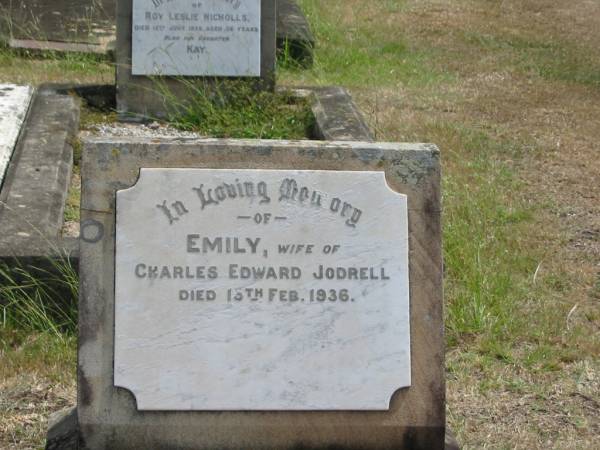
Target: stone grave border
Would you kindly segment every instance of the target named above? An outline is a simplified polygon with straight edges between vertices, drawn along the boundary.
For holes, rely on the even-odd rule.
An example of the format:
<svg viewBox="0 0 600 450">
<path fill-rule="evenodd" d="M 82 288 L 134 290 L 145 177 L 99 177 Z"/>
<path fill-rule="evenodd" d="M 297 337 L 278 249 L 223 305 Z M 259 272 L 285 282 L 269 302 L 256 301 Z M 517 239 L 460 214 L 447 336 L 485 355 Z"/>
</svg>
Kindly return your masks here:
<svg viewBox="0 0 600 450">
<path fill-rule="evenodd" d="M 50 88 L 42 86 L 34 93 L 28 115 L 22 126 L 21 133 L 14 150 L 0 194 L 0 226 L 3 231 L 0 235 L 0 261 L 30 265 L 35 267 L 47 264 L 48 257 L 63 252 L 70 253 L 77 245 L 77 240 L 59 240 L 63 221 L 63 214 L 70 181 L 73 159 L 72 144 L 78 133 L 80 107 L 78 99 L 72 96 L 62 95 Z"/>
<path fill-rule="evenodd" d="M 312 66 L 314 61 L 314 55 L 315 39 L 308 21 L 301 8 L 295 0 L 278 0 L 277 5 L 277 52 L 287 52 L 287 56 L 302 67 L 308 68 Z"/>
<path fill-rule="evenodd" d="M 8 168 L 4 183 L 0 192 L 0 209 L 0 226 L 4 232 L 0 235 L 0 260 L 12 265 L 16 264 L 48 270 L 52 267 L 51 258 L 67 257 L 76 268 L 79 256 L 79 240 L 75 238 L 62 238 L 64 208 L 70 183 L 73 158 L 73 146 L 79 130 L 79 119 L 81 99 L 94 107 L 115 109 L 115 85 L 85 85 L 49 84 L 38 87 L 32 99 L 30 110 Z M 318 140 L 357 141 L 374 141 L 374 137 L 359 110 L 346 90 L 340 87 L 323 87 L 319 88 L 296 88 L 292 90 L 297 97 L 313 97 L 312 109 L 316 120 L 312 138 Z"/>
</svg>

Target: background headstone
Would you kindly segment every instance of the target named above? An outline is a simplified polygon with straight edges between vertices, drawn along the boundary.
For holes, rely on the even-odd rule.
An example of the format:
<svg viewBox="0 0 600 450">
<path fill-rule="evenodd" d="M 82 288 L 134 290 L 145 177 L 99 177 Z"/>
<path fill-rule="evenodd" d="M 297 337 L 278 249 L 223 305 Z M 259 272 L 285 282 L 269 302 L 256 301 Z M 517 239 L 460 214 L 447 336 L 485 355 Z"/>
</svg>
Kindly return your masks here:
<svg viewBox="0 0 600 450">
<path fill-rule="evenodd" d="M 117 4 L 117 109 L 123 118 L 128 115 L 157 118 L 165 117 L 169 109 L 164 98 L 166 92 L 176 101 L 184 102 L 190 95 L 190 85 L 196 84 L 202 86 L 213 77 L 243 78 L 256 80 L 257 87 L 268 89 L 274 86 L 276 47 L 276 0 L 251 0 L 247 2 L 232 0 L 210 0 L 202 2 L 194 2 L 182 0 L 123 0 Z"/>
<path fill-rule="evenodd" d="M 116 0 L 0 0 L 0 12 L 4 15 L 5 23 L 0 25 L 0 34 L 6 34 L 12 47 L 34 49 L 39 48 L 54 49 L 60 51 L 79 51 L 99 53 L 105 53 L 110 42 L 114 40 Z"/>
<path fill-rule="evenodd" d="M 209 449 L 281 449 L 304 448 L 435 449 L 444 447 L 445 423 L 439 153 L 434 146 L 416 144 L 218 140 L 179 141 L 175 140 L 147 141 L 122 138 L 115 140 L 86 140 L 83 165 L 80 323 L 78 383 L 78 417 L 84 449 L 200 448 Z M 354 172 L 351 183 L 330 184 L 340 202 L 339 209 L 324 201 L 324 209 L 273 209 L 272 220 L 282 220 L 281 229 L 290 228 L 285 241 L 303 243 L 303 236 L 317 236 L 320 223 L 327 231 L 341 226 L 344 234 L 359 233 L 361 244 L 372 243 L 372 249 L 349 245 L 350 253 L 376 265 L 380 255 L 393 274 L 402 274 L 402 249 L 394 258 L 394 248 L 406 239 L 401 220 L 408 214 L 410 301 L 410 381 L 400 363 L 406 329 L 383 304 L 364 316 L 365 323 L 338 329 L 314 325 L 333 317 L 351 319 L 333 302 L 313 317 L 277 315 L 278 309 L 271 310 L 273 320 L 263 323 L 266 304 L 242 298 L 244 315 L 216 304 L 209 290 L 228 293 L 232 279 L 211 278 L 209 266 L 204 281 L 196 268 L 188 273 L 186 258 L 194 257 L 195 267 L 231 261 L 247 262 L 239 243 L 221 241 L 221 254 L 212 257 L 203 253 L 203 230 L 223 228 L 223 238 L 230 237 L 237 224 L 250 221 L 247 230 L 261 230 L 256 218 L 247 213 L 250 204 L 263 220 L 270 211 L 257 195 L 247 203 L 239 202 L 239 217 L 223 220 L 237 208 L 225 205 L 224 192 L 208 185 L 198 169 L 226 169 L 224 177 L 236 170 L 319 171 L 324 187 L 344 171 Z M 259 375 L 283 369 L 268 356 L 283 344 L 306 356 L 305 371 L 317 374 L 314 383 L 281 391 L 279 387 L 231 391 L 245 394 L 246 399 L 228 396 L 229 380 L 236 380 L 260 383 Z M 354 299 L 389 300 L 390 304 L 405 305 L 403 283 L 385 291 L 386 284 L 371 279 L 351 284 L 362 288 Z M 320 343 L 326 346 L 356 347 L 359 361 L 348 361 L 343 351 L 331 360 L 326 372 L 314 372 L 311 350 Z M 366 369 L 350 373 L 343 368 L 369 363 L 369 347 L 380 367 L 390 369 L 382 398 L 379 383 Z M 378 181 L 364 190 L 383 189 L 359 214 L 350 214 L 352 199 L 371 178 Z M 203 411 L 202 398 L 185 394 L 199 380 L 204 380 L 214 395 L 231 404 L 209 402 Z M 330 386 L 339 381 L 335 397 L 319 399 L 313 405 L 302 392 L 317 392 L 324 373 Z M 186 368 L 155 365 L 161 351 L 187 364 Z M 123 388 L 116 387 L 130 368 L 147 372 Z M 246 361 L 227 340 L 256 345 Z M 355 376 L 373 396 L 369 405 L 352 389 Z M 204 311 L 215 316 L 220 329 L 190 319 Z M 260 349 L 260 328 L 273 335 L 272 346 Z M 182 304 L 189 309 L 189 318 L 174 326 Z M 296 200 L 313 198 L 299 182 Z M 157 317 L 155 312 L 170 301 L 178 305 Z M 338 266 L 358 261 L 341 255 L 335 260 Z M 132 234 L 134 217 L 140 217 L 139 235 Z M 285 382 L 305 376 L 281 372 Z M 395 342 L 377 337 L 400 332 Z M 194 291 L 194 297 L 179 298 L 180 290 Z M 271 196 L 291 195 L 285 186 Z M 295 264 L 302 269 L 310 256 L 305 255 Z M 189 198 L 190 176 L 198 185 Z M 143 330 L 158 320 L 165 321 L 154 330 Z M 163 276 L 150 289 L 148 277 Z M 159 403 L 145 403 L 143 390 Z M 368 224 L 360 233 L 349 225 Z M 214 351 L 205 345 L 211 338 L 217 345 Z M 273 404 L 264 400 L 269 392 L 275 394 Z M 296 280 L 275 287 L 299 286 Z M 218 252 L 219 244 L 212 242 L 207 246 Z M 185 247 L 173 245 L 172 240 L 185 242 Z M 230 250 L 238 256 L 224 260 Z M 387 220 L 368 221 L 388 214 Z M 293 303 L 281 311 L 295 311 Z M 381 250 L 384 239 L 391 248 Z M 303 285 L 305 293 L 315 286 Z M 174 230 L 165 237 L 164 228 Z M 287 301 L 277 297 L 278 306 Z M 251 192 L 260 193 L 257 184 Z M 255 391 L 259 398 L 248 398 Z M 402 199 L 407 201 L 403 214 Z"/>
<path fill-rule="evenodd" d="M 221 0 L 205 0 L 201 2 L 186 2 L 182 0 L 175 0 L 154 6 L 147 0 L 133 0 L 132 17 L 132 74 L 154 76 L 188 76 L 261 77 L 261 0 L 248 0 L 237 2 L 228 2 Z"/>
</svg>

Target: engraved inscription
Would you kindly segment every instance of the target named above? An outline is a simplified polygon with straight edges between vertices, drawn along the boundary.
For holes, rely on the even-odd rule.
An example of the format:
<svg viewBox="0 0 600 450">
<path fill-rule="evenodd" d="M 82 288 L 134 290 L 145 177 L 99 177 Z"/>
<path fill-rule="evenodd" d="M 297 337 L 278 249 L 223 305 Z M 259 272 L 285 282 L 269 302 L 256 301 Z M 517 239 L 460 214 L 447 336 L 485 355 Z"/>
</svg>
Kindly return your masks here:
<svg viewBox="0 0 600 450">
<path fill-rule="evenodd" d="M 387 409 L 393 391 L 410 385 L 410 345 L 408 283 L 408 236 L 406 196 L 390 191 L 381 172 L 272 171 L 187 169 L 143 169 L 137 185 L 118 194 L 116 242 L 115 385 L 131 389 L 141 410 L 294 410 Z"/>
<path fill-rule="evenodd" d="M 178 0 L 133 0 L 132 47 L 132 74 L 137 75 L 227 76 L 260 76 L 261 42 L 261 0 L 206 0 L 200 1 Z"/>
</svg>

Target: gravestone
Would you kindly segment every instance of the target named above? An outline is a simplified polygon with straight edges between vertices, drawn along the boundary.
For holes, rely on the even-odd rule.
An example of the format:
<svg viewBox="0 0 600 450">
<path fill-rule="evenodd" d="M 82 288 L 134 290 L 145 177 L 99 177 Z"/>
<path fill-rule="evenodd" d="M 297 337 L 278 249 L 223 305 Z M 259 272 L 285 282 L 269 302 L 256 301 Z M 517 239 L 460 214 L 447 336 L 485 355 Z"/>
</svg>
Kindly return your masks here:
<svg viewBox="0 0 600 450">
<path fill-rule="evenodd" d="M 29 86 L 21 86 L 10 84 L 0 84 L 0 187 L 2 186 L 5 175 L 24 121 L 33 95 L 33 88 Z"/>
<path fill-rule="evenodd" d="M 32 52 L 41 51 L 74 52 L 91 53 L 106 55 L 112 50 L 115 36 L 115 18 L 116 0 L 0 0 L 0 10 L 5 17 L 0 17 L 0 40 L 4 37 L 11 48 L 27 50 Z"/>
<path fill-rule="evenodd" d="M 172 97 L 177 102 L 184 102 L 190 96 L 194 86 L 202 86 L 216 78 L 239 78 L 255 80 L 258 87 L 268 89 L 274 87 L 276 36 L 276 0 L 124 0 L 117 3 L 117 108 L 122 117 L 130 116 L 164 118 L 168 110 L 166 97 Z"/>
<path fill-rule="evenodd" d="M 195 448 L 200 449 L 289 449 L 296 448 L 443 449 L 445 424 L 443 323 L 442 316 L 439 153 L 434 146 L 416 144 L 218 140 L 109 140 L 87 139 L 82 169 L 81 287 L 78 386 L 78 418 L 83 449 Z"/>
</svg>

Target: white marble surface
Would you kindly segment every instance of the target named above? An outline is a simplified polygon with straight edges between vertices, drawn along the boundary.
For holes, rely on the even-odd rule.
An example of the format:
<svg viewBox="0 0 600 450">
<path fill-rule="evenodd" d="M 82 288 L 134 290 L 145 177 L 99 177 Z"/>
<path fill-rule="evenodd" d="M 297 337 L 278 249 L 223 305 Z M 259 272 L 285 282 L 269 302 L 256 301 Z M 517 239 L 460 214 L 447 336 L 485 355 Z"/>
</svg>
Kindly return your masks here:
<svg viewBox="0 0 600 450">
<path fill-rule="evenodd" d="M 135 187 L 117 193 L 115 316 L 115 385 L 134 392 L 139 410 L 387 410 L 394 391 L 411 385 L 410 354 L 407 197 L 388 188 L 383 172 L 348 172 L 174 169 L 143 169 Z M 265 270 L 270 279 L 240 277 L 244 267 Z M 320 266 L 334 269 L 337 279 L 317 279 Z M 279 246 L 296 245 L 294 254 L 280 254 Z M 189 300 L 192 289 L 211 300 Z M 320 289 L 325 290 L 326 300 L 320 302 Z M 310 203 L 320 197 L 320 206 Z"/>
<path fill-rule="evenodd" d="M 21 86 L 10 84 L 0 84 L 0 186 L 1 186 L 13 152 L 17 140 L 32 98 L 33 92 L 33 88 L 29 86 Z"/>
<path fill-rule="evenodd" d="M 261 0 L 133 0 L 132 43 L 132 75 L 213 76 L 260 76 L 261 58 Z"/>
</svg>

